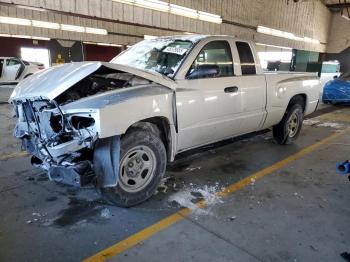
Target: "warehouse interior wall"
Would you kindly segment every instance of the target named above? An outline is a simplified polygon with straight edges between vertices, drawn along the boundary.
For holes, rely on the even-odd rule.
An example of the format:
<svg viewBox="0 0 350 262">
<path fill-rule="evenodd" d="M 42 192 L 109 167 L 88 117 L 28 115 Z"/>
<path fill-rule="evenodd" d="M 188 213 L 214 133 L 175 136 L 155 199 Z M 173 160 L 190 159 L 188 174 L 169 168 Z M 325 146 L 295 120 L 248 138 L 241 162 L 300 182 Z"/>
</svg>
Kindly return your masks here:
<svg viewBox="0 0 350 262">
<path fill-rule="evenodd" d="M 45 37 L 83 41 L 105 42 L 124 45 L 133 44 L 143 39 L 143 35 L 156 35 L 154 36 L 181 34 L 187 32 L 205 34 L 220 34 L 233 35 L 245 39 L 268 44 L 291 47 L 297 49 L 319 52 L 325 52 L 331 15 L 330 11 L 319 1 L 303 1 L 298 2 L 282 0 L 256 0 L 252 1 L 242 0 L 215 0 L 211 1 L 203 0 L 190 1 L 180 0 L 172 0 L 168 2 L 187 7 L 220 15 L 223 19 L 223 24 L 217 24 L 181 16 L 148 9 L 121 3 L 110 0 L 77 0 L 65 1 L 49 0 L 43 1 L 21 0 L 3 0 L 0 4 L 0 13 L 4 16 L 11 16 L 30 19 L 39 19 L 45 21 L 95 27 L 107 29 L 109 33 L 107 36 L 102 36 L 73 32 L 65 32 L 59 30 L 32 28 L 28 26 L 0 25 L 0 33 L 27 34 L 34 34 Z M 298 36 L 318 39 L 321 44 L 309 43 L 261 34 L 255 30 L 258 25 L 266 26 L 292 33 Z M 45 8 L 43 12 L 29 8 Z M 11 3 L 20 5 L 14 7 Z"/>
<path fill-rule="evenodd" d="M 327 53 L 326 56 L 326 60 L 330 61 L 332 60 L 336 60 L 340 62 L 340 72 L 345 73 L 349 73 L 350 71 L 350 47 L 348 47 L 348 48 L 339 53 Z M 350 25 L 349 26 L 350 28 Z"/>
<path fill-rule="evenodd" d="M 101 61 L 108 62 L 112 59 L 122 51 L 122 47 L 104 46 L 94 45 L 88 44 L 84 44 L 85 54 L 85 61 Z"/>
<path fill-rule="evenodd" d="M 350 21 L 345 19 L 346 18 L 341 17 L 340 13 L 336 13 L 332 14 L 331 24 L 329 32 L 329 41 L 327 45 L 327 53 L 340 53 L 342 52 L 349 47 L 350 47 Z"/>
</svg>

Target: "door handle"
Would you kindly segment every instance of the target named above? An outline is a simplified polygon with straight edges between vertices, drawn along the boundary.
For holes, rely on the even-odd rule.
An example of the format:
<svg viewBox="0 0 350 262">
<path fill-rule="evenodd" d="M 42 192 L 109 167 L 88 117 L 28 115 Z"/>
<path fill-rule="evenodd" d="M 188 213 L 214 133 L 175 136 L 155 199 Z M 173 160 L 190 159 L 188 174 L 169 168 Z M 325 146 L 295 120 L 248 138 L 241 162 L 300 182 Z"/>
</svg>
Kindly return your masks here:
<svg viewBox="0 0 350 262">
<path fill-rule="evenodd" d="M 231 87 L 226 87 L 224 90 L 225 93 L 233 93 L 238 91 L 238 87 L 236 86 L 229 86 Z"/>
</svg>

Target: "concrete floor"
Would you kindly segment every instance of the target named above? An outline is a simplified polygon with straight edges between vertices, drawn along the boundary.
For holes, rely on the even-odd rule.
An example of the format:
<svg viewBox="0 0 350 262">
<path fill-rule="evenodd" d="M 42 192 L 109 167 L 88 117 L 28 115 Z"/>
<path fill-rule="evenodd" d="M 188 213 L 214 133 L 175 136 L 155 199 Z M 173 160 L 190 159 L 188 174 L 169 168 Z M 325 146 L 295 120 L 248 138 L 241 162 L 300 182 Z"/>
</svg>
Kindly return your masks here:
<svg viewBox="0 0 350 262">
<path fill-rule="evenodd" d="M 209 202 L 208 207 L 202 210 L 196 208 L 191 215 L 114 257 L 114 261 L 343 261 L 339 253 L 350 252 L 350 231 L 349 227 L 350 209 L 350 183 L 346 177 L 335 174 L 335 163 L 349 158 L 350 132 L 346 132 L 335 139 L 321 146 L 313 152 L 291 162 L 280 169 L 260 179 L 224 198 L 219 198 L 214 195 L 223 188 L 279 161 L 325 138 L 350 126 L 350 108 L 337 108 L 331 112 L 306 121 L 299 140 L 294 145 L 282 146 L 274 144 L 270 133 L 263 134 L 199 151 L 189 156 L 184 156 L 167 169 L 165 182 L 157 194 L 144 204 L 126 210 L 109 205 L 92 189 L 78 189 L 49 182 L 44 173 L 30 165 L 29 157 L 20 152 L 19 142 L 12 138 L 13 121 L 9 118 L 10 106 L 0 103 L 0 195 L 2 200 L 0 204 L 0 261 L 78 261 L 91 256 L 104 249 L 177 212 L 182 206 L 193 207 L 193 202 L 203 198 Z"/>
</svg>

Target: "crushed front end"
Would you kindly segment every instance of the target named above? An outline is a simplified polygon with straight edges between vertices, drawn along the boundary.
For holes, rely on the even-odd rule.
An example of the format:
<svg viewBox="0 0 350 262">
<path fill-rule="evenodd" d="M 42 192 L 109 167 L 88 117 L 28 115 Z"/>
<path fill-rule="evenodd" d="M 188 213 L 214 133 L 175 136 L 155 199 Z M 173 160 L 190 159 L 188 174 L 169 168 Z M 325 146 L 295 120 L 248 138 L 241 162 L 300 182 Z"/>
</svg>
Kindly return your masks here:
<svg viewBox="0 0 350 262">
<path fill-rule="evenodd" d="M 98 129 L 96 119 L 98 119 L 98 111 L 90 110 L 87 112 L 70 114 L 63 113 L 58 104 L 53 99 L 52 101 L 36 99 L 12 100 L 16 116 L 18 119 L 14 132 L 14 136 L 22 140 L 22 148 L 32 155 L 31 161 L 33 165 L 38 166 L 46 170 L 50 179 L 51 180 L 75 186 L 84 186 L 92 182 L 95 176 L 92 168 L 93 150 L 94 144 L 98 137 Z"/>
</svg>

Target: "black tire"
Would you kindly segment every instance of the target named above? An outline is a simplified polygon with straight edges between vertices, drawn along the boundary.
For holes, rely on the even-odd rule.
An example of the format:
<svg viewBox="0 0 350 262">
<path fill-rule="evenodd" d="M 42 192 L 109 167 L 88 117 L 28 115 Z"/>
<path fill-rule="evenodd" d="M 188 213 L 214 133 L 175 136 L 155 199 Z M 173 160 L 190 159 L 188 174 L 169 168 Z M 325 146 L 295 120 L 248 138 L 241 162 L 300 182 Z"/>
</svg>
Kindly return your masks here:
<svg viewBox="0 0 350 262">
<path fill-rule="evenodd" d="M 143 147 L 151 150 L 155 156 L 156 162 L 154 166 L 154 172 L 147 185 L 138 191 L 132 192 L 125 190 L 125 184 L 123 185 L 121 177 L 123 171 L 120 166 L 119 173 L 118 182 L 117 186 L 113 187 L 101 188 L 101 192 L 105 199 L 115 205 L 122 207 L 130 207 L 145 201 L 153 195 L 157 188 L 165 172 L 167 160 L 166 150 L 161 138 L 151 131 L 139 128 L 134 128 L 121 138 L 120 155 L 120 161 L 119 165 L 121 165 L 127 154 L 136 147 Z"/>
<path fill-rule="evenodd" d="M 288 108 L 285 114 L 279 124 L 278 124 L 273 127 L 273 136 L 275 140 L 278 144 L 284 145 L 289 144 L 296 140 L 300 133 L 302 127 L 303 119 L 303 109 L 301 104 L 297 103 L 288 107 Z M 292 133 L 290 130 L 289 125 L 292 116 L 293 117 L 296 116 L 297 118 L 297 126 Z"/>
</svg>

